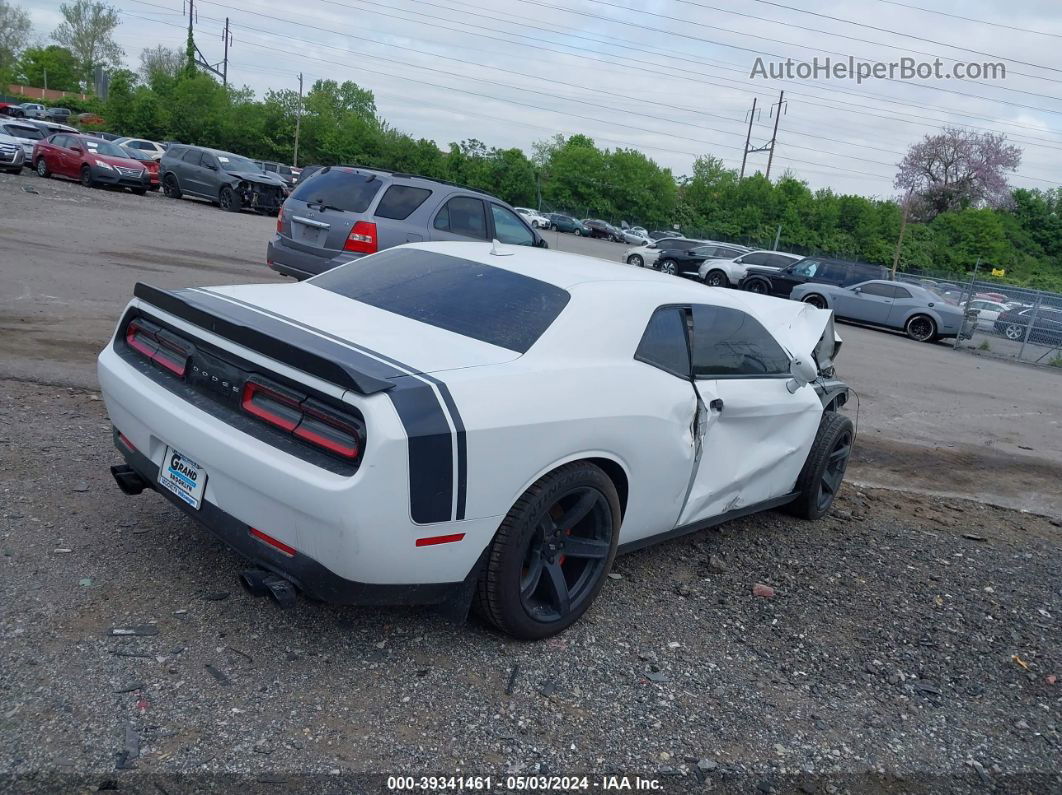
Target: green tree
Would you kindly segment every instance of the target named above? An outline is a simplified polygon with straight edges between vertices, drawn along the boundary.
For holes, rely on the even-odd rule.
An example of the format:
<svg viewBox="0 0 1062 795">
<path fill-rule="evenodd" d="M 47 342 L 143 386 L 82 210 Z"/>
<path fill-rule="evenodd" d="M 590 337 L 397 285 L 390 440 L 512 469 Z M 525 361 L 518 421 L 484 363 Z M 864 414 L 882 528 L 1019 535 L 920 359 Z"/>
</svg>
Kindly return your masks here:
<svg viewBox="0 0 1062 795">
<path fill-rule="evenodd" d="M 24 50 L 18 62 L 19 79 L 28 85 L 64 91 L 76 91 L 80 83 L 80 69 L 77 60 L 69 50 L 59 45 L 49 45 L 45 47 L 32 47 Z"/>
<path fill-rule="evenodd" d="M 76 0 L 72 3 L 62 3 L 59 8 L 64 20 L 52 33 L 52 38 L 72 52 L 77 60 L 81 81 L 87 85 L 91 84 L 96 66 L 114 67 L 120 63 L 123 52 L 113 38 L 113 34 L 120 21 L 118 10 L 101 2 L 90 0 Z"/>
<path fill-rule="evenodd" d="M 0 72 L 5 74 L 14 70 L 16 59 L 28 43 L 32 27 L 29 14 L 23 9 L 4 0 L 0 0 Z"/>
<path fill-rule="evenodd" d="M 165 92 L 171 88 L 181 73 L 185 63 L 185 54 L 175 49 L 158 45 L 154 47 L 143 49 L 139 56 L 141 64 L 139 74 L 144 83 L 157 91 Z"/>
</svg>

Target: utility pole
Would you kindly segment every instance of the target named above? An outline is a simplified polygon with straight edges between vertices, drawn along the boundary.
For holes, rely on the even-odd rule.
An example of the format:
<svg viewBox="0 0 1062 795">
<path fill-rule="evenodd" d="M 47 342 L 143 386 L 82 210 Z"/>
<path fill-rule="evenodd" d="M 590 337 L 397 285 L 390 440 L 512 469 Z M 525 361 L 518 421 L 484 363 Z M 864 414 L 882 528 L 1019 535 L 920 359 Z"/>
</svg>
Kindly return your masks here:
<svg viewBox="0 0 1062 795">
<path fill-rule="evenodd" d="M 891 278 L 895 281 L 898 268 L 904 236 L 908 218 L 910 202 L 913 189 L 909 189 L 904 199 L 901 225 L 898 240 L 895 251 L 891 274 Z"/>
<path fill-rule="evenodd" d="M 752 108 L 749 114 L 749 120 L 747 136 L 744 148 L 741 169 L 739 179 L 743 179 L 746 163 L 747 155 L 749 151 L 753 121 L 756 113 L 756 106 L 757 98 L 754 97 Z"/>
<path fill-rule="evenodd" d="M 43 70 L 43 87 L 46 92 L 48 88 L 47 71 L 46 66 Z"/>
<path fill-rule="evenodd" d="M 769 181 L 771 167 L 775 146 L 777 136 L 779 119 L 783 111 L 784 99 L 784 91 L 780 91 L 779 101 L 776 106 L 772 107 L 772 113 L 774 113 L 774 108 L 777 107 L 777 113 L 774 114 L 774 126 L 771 140 L 769 146 L 769 157 L 765 176 Z"/>
<path fill-rule="evenodd" d="M 227 76 L 228 52 L 231 41 L 231 36 L 229 28 L 229 18 L 226 17 L 225 22 L 225 26 L 223 34 L 224 48 L 223 66 L 222 73 L 223 85 L 227 88 Z"/>
<path fill-rule="evenodd" d="M 301 123 L 302 106 L 303 84 L 303 74 L 300 72 L 298 77 L 299 81 L 299 93 L 296 122 L 296 127 L 294 143 L 293 161 L 292 166 L 297 168 L 298 158 L 298 152 L 299 138 Z"/>
</svg>

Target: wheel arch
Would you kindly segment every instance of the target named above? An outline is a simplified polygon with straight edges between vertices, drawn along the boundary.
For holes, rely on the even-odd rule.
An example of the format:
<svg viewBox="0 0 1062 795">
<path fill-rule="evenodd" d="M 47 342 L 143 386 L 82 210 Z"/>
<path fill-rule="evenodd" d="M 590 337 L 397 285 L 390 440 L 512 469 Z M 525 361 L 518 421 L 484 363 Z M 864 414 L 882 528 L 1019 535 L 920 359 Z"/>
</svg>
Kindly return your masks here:
<svg viewBox="0 0 1062 795">
<path fill-rule="evenodd" d="M 609 452 L 600 450 L 588 450 L 578 453 L 574 453 L 557 460 L 542 468 L 521 486 L 509 501 L 510 508 L 535 482 L 568 464 L 585 461 L 594 464 L 603 470 L 615 486 L 620 499 L 621 518 L 627 514 L 630 478 L 628 467 L 615 455 Z"/>
</svg>

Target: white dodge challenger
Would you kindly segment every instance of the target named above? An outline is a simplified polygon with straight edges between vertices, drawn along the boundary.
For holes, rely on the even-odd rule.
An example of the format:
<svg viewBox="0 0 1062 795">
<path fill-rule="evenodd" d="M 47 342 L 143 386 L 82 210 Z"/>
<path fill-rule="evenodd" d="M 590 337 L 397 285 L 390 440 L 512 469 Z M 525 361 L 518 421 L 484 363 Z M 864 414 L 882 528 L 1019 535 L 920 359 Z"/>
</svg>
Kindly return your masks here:
<svg viewBox="0 0 1062 795">
<path fill-rule="evenodd" d="M 616 554 L 781 505 L 799 516 L 816 519 L 827 512 L 843 477 L 855 431 L 838 410 L 848 397 L 847 386 L 832 376 L 838 341 L 830 312 L 801 303 L 713 288 L 642 269 L 564 253 L 486 243 L 424 243 L 392 248 L 299 283 L 165 290 L 138 284 L 112 341 L 98 357 L 98 376 L 123 464 L 111 468 L 118 485 L 130 495 L 152 488 L 202 524 L 253 564 L 239 576 L 247 589 L 290 606 L 298 591 L 324 601 L 351 604 L 436 604 L 463 615 L 475 601 L 488 621 L 516 637 L 536 639 L 562 631 L 585 612 L 602 587 Z"/>
</svg>

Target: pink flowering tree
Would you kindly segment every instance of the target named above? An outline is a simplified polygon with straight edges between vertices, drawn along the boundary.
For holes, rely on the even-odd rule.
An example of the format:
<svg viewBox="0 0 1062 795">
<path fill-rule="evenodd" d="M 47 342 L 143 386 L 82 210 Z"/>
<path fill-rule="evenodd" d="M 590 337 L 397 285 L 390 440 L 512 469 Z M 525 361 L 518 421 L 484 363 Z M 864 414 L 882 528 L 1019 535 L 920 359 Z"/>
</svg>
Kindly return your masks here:
<svg viewBox="0 0 1062 795">
<path fill-rule="evenodd" d="M 941 213 L 966 207 L 1007 207 L 1012 199 L 1006 176 L 1018 169 L 1022 153 L 1020 148 L 1007 144 L 1004 134 L 979 133 L 957 128 L 944 128 L 940 134 L 928 135 L 910 148 L 900 163 L 894 185 L 912 195 L 911 211 L 927 221 Z"/>
</svg>

